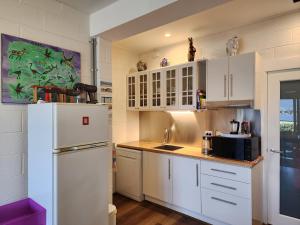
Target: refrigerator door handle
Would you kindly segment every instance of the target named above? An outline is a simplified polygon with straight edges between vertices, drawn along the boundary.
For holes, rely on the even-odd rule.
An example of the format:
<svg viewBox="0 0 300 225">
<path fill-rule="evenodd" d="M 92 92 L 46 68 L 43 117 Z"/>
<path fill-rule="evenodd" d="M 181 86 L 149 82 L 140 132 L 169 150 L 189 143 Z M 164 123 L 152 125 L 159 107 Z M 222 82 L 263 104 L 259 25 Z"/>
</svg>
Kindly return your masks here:
<svg viewBox="0 0 300 225">
<path fill-rule="evenodd" d="M 90 149 L 96 148 L 100 148 L 108 146 L 108 143 L 106 142 L 100 142 L 98 143 L 91 144 L 76 146 L 69 147 L 63 148 L 55 149 L 54 148 L 53 153 L 56 154 L 67 152 L 78 151 Z"/>
</svg>

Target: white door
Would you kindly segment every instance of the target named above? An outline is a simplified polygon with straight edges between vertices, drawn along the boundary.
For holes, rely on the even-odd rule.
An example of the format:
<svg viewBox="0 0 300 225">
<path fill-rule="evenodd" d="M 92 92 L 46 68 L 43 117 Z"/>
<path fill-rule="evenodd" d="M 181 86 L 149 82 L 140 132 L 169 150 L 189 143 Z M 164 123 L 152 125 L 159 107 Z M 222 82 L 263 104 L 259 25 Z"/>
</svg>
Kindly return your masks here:
<svg viewBox="0 0 300 225">
<path fill-rule="evenodd" d="M 164 106 L 163 97 L 163 77 L 162 70 L 154 70 L 156 71 L 152 71 L 148 74 L 150 74 L 150 109 L 158 110 L 162 110 Z"/>
<path fill-rule="evenodd" d="M 229 91 L 228 96 L 229 94 L 229 100 L 253 100 L 254 98 L 254 89 L 255 67 L 255 54 L 257 53 L 247 53 L 249 54 L 245 54 L 229 57 Z"/>
<path fill-rule="evenodd" d="M 168 203 L 172 203 L 172 181 L 171 170 L 172 172 L 171 156 L 167 154 L 154 153 L 150 152 L 143 152 L 143 193 L 148 196 Z"/>
<path fill-rule="evenodd" d="M 208 60 L 207 63 L 207 69 L 206 88 L 206 97 L 208 102 L 211 101 L 227 101 L 228 99 L 228 57 L 216 59 Z"/>
<path fill-rule="evenodd" d="M 109 147 L 92 147 L 88 149 L 79 150 L 56 154 L 54 154 L 53 159 L 54 169 L 53 173 L 54 193 L 54 225 L 108 225 L 108 164 L 107 159 L 110 151 Z"/>
<path fill-rule="evenodd" d="M 168 110 L 177 109 L 178 105 L 178 98 L 179 100 L 178 94 L 179 90 L 178 79 L 178 71 L 177 67 L 168 67 L 164 72 L 163 77 L 164 75 L 164 89 L 163 87 L 164 95 L 164 104 L 166 109 Z"/>
<path fill-rule="evenodd" d="M 173 159 L 173 204 L 178 206 L 192 211 L 201 214 L 201 207 L 200 184 L 200 160 L 183 157 L 174 156 Z"/>
<path fill-rule="evenodd" d="M 197 81 L 198 81 L 197 76 L 197 64 L 196 62 L 192 62 L 182 66 L 179 69 L 179 108 L 182 109 L 188 110 L 192 110 L 196 109 L 196 101 Z"/>
<path fill-rule="evenodd" d="M 54 116 L 53 120 L 54 126 L 54 149 L 69 147 L 88 144 L 108 141 L 108 110 L 107 106 L 91 104 L 62 104 L 58 103 L 54 105 Z"/>
<path fill-rule="evenodd" d="M 300 70 L 292 70 L 288 71 L 275 73 L 269 73 L 268 80 L 268 137 L 269 171 L 269 219 L 268 223 L 275 225 L 300 225 Z"/>
</svg>

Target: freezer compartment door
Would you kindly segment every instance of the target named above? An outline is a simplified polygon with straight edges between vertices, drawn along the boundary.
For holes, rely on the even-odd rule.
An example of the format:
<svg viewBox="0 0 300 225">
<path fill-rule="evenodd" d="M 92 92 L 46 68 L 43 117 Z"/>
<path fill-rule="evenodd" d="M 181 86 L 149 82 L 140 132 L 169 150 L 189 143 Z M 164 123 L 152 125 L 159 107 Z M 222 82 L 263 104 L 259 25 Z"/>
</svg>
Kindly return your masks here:
<svg viewBox="0 0 300 225">
<path fill-rule="evenodd" d="M 106 106 L 97 105 L 79 104 L 56 104 L 54 107 L 54 149 L 65 148 L 65 147 L 83 145 L 92 143 L 103 142 L 108 141 L 108 110 Z"/>
<path fill-rule="evenodd" d="M 95 147 L 95 148 L 73 151 L 57 154 L 53 154 L 54 172 L 54 216 L 55 220 L 54 225 L 108 225 L 108 158 L 111 152 L 111 147 L 102 147 L 104 148 Z"/>
</svg>

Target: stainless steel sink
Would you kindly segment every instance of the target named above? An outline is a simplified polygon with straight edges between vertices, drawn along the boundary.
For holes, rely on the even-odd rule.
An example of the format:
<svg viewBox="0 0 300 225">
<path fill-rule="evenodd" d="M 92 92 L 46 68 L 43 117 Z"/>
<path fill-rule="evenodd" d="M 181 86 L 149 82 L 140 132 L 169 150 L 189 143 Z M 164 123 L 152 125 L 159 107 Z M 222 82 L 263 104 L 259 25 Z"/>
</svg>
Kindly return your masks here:
<svg viewBox="0 0 300 225">
<path fill-rule="evenodd" d="M 155 147 L 153 148 L 159 149 L 171 151 L 173 151 L 183 148 L 183 147 L 172 145 L 162 145 L 160 146 Z"/>
</svg>

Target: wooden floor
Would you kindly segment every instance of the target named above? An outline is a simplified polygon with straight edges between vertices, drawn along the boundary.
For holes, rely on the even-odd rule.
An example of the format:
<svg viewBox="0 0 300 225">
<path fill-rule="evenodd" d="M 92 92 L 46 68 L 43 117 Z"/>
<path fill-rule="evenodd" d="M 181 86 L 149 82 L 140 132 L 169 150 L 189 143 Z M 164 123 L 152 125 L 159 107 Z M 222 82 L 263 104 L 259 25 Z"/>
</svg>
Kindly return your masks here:
<svg viewBox="0 0 300 225">
<path fill-rule="evenodd" d="M 114 203 L 117 208 L 117 225 L 207 225 L 207 223 L 202 222 L 174 211 L 151 203 L 146 201 L 140 203 L 133 200 L 127 198 L 118 194 L 114 194 Z"/>
</svg>

